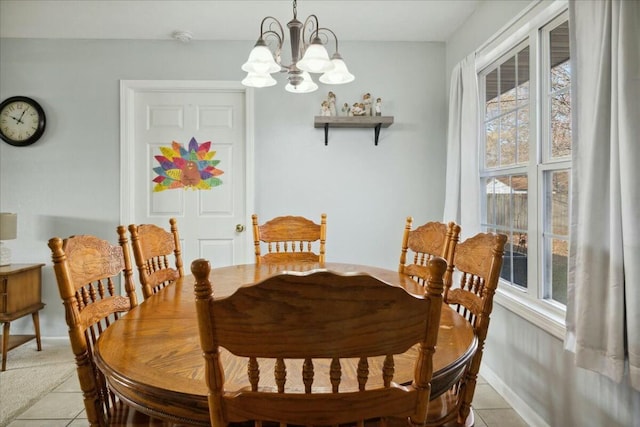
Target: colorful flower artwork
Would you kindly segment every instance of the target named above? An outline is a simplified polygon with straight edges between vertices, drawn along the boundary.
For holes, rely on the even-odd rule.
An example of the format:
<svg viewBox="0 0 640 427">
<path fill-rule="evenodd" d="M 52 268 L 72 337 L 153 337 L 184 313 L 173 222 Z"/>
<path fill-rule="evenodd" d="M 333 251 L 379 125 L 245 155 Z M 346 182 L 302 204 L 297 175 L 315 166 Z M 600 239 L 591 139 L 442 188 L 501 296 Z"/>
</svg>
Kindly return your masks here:
<svg viewBox="0 0 640 427">
<path fill-rule="evenodd" d="M 153 180 L 156 184 L 153 191 L 157 192 L 180 188 L 198 190 L 209 190 L 213 187 L 221 185 L 223 181 L 217 177 L 225 172 L 216 167 L 221 160 L 213 160 L 217 151 L 209 151 L 211 147 L 210 141 L 200 144 L 192 137 L 187 148 L 183 148 L 183 144 L 173 141 L 171 147 L 160 147 L 161 155 L 154 156 L 160 166 L 153 169 L 157 175 Z"/>
</svg>

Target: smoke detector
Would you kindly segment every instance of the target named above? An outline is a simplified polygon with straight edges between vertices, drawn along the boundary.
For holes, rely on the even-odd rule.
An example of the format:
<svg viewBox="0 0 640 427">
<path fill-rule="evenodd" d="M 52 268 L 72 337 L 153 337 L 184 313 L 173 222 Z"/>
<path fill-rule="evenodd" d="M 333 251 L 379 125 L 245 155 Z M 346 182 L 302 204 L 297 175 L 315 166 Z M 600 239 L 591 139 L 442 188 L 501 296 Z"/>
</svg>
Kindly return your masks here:
<svg viewBox="0 0 640 427">
<path fill-rule="evenodd" d="M 193 36 L 192 32 L 187 31 L 177 30 L 172 33 L 172 38 L 173 38 L 183 43 L 187 43 L 192 40 Z"/>
</svg>

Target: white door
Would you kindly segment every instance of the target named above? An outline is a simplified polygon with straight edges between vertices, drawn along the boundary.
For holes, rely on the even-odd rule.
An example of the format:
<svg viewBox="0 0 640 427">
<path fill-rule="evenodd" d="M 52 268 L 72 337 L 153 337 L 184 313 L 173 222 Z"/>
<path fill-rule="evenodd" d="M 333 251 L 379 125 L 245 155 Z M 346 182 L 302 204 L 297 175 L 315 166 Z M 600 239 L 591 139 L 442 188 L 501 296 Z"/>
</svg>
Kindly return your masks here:
<svg viewBox="0 0 640 427">
<path fill-rule="evenodd" d="M 245 263 L 251 260 L 252 239 L 250 227 L 253 193 L 252 151 L 253 145 L 247 123 L 253 122 L 248 115 L 252 108 L 252 100 L 240 84 L 219 82 L 154 81 L 121 81 L 122 173 L 122 223 L 126 225 L 152 223 L 168 229 L 171 216 L 177 219 L 181 240 L 185 273 L 190 274 L 190 263 L 197 258 L 207 258 L 214 267 Z"/>
</svg>

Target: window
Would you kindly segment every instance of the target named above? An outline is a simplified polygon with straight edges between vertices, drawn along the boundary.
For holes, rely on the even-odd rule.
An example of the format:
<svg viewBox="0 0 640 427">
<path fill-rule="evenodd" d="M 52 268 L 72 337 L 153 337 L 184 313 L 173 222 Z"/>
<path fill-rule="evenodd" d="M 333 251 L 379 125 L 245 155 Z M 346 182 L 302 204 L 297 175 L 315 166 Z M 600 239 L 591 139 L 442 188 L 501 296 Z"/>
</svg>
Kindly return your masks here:
<svg viewBox="0 0 640 427">
<path fill-rule="evenodd" d="M 571 77 L 568 15 L 566 11 L 551 19 L 546 19 L 498 53 L 479 73 L 479 81 L 483 129 L 480 140 L 480 165 L 482 212 L 482 224 L 484 229 L 506 234 L 508 238 L 502 269 L 500 290 L 509 297 L 518 300 L 520 305 L 563 318 L 566 303 L 569 237 L 569 213 L 571 162 Z"/>
</svg>

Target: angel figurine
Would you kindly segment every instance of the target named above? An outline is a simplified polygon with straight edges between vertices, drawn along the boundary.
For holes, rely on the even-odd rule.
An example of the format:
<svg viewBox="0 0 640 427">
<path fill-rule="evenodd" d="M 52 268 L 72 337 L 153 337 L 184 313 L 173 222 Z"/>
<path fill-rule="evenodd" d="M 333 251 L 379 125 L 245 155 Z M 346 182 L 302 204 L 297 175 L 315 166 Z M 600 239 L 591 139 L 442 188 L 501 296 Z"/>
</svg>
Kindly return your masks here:
<svg viewBox="0 0 640 427">
<path fill-rule="evenodd" d="M 381 106 L 382 102 L 381 98 L 377 98 L 376 100 L 375 107 L 375 115 L 377 116 L 381 116 Z"/>
<path fill-rule="evenodd" d="M 328 99 L 327 99 L 331 116 L 337 116 L 336 103 L 336 97 L 335 95 L 331 90 L 328 94 Z"/>
<path fill-rule="evenodd" d="M 329 106 L 329 102 L 325 100 L 325 101 L 322 102 L 321 107 L 321 116 L 331 116 L 331 114 Z"/>
<path fill-rule="evenodd" d="M 372 114 L 372 99 L 370 93 L 367 93 L 363 95 L 363 103 L 362 101 L 364 113 L 363 115 L 367 116 L 371 116 Z"/>
</svg>

